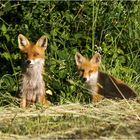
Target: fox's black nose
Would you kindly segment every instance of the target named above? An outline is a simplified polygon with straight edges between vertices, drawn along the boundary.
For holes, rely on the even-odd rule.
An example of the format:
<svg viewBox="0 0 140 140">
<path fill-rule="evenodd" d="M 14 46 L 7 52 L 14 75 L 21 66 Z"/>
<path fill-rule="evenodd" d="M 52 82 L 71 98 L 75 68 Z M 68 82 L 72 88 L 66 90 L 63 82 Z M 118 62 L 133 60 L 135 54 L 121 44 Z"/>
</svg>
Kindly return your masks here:
<svg viewBox="0 0 140 140">
<path fill-rule="evenodd" d="M 86 81 L 88 79 L 84 77 L 83 76 L 83 80 Z"/>
<path fill-rule="evenodd" d="M 31 63 L 31 60 L 26 60 L 26 63 L 29 64 Z"/>
</svg>

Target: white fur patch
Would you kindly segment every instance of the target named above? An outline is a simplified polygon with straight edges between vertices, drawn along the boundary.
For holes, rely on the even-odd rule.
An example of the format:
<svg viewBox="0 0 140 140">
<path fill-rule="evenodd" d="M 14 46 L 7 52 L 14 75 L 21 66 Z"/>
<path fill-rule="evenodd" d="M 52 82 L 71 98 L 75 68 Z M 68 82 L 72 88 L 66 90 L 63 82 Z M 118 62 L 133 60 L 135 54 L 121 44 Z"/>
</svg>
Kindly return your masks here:
<svg viewBox="0 0 140 140">
<path fill-rule="evenodd" d="M 86 83 L 87 82 L 95 82 L 96 84 L 98 77 L 98 71 L 90 75 L 90 77 L 87 77 Z"/>
<path fill-rule="evenodd" d="M 29 60 L 32 62 L 29 64 L 33 65 L 44 64 L 44 60 L 42 59 L 37 59 L 33 60 Z"/>
</svg>

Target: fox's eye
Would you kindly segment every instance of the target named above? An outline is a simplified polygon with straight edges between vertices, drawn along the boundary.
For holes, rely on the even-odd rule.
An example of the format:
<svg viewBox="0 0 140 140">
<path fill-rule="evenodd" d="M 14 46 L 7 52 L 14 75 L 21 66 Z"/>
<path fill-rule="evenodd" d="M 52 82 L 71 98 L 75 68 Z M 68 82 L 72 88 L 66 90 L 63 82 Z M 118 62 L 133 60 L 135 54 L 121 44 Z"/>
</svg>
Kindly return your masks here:
<svg viewBox="0 0 140 140">
<path fill-rule="evenodd" d="M 34 52 L 34 57 L 38 56 L 40 54 L 36 52 L 35 54 Z"/>
<path fill-rule="evenodd" d="M 93 70 L 91 70 L 90 69 L 89 74 L 92 74 L 93 72 Z"/>
<path fill-rule="evenodd" d="M 23 53 L 23 57 L 26 58 L 27 58 L 27 53 Z"/>
</svg>

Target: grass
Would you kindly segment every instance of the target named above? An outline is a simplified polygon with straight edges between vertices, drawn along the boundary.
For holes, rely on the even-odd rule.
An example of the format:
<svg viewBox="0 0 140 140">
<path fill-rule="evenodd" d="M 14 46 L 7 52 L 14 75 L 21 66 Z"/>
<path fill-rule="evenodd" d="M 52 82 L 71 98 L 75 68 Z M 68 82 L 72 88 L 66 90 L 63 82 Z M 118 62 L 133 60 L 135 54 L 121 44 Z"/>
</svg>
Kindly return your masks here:
<svg viewBox="0 0 140 140">
<path fill-rule="evenodd" d="M 93 138 L 100 139 L 139 139 L 140 137 L 139 133 L 140 129 L 139 127 L 140 123 L 140 106 L 138 102 L 134 101 L 130 101 L 126 102 L 125 100 L 118 101 L 108 100 L 106 99 L 94 105 L 92 104 L 87 104 L 85 105 L 77 103 L 72 103 L 44 108 L 36 109 L 36 107 L 29 108 L 24 110 L 20 108 L 16 107 L 12 107 L 0 108 L 0 132 L 1 130 L 0 137 L 3 139 L 32 139 L 64 139 L 62 138 L 71 139 L 89 139 Z M 128 102 L 129 104 L 131 106 L 128 106 Z"/>
</svg>

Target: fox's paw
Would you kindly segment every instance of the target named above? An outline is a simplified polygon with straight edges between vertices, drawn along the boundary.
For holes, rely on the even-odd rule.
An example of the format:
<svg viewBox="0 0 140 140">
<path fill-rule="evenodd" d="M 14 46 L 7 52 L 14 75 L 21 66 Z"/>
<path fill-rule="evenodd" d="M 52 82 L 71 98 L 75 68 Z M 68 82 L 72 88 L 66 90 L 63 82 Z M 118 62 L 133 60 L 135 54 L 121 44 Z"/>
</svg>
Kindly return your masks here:
<svg viewBox="0 0 140 140">
<path fill-rule="evenodd" d="M 103 96 L 99 94 L 94 94 L 92 97 L 92 102 L 95 103 L 100 101 L 105 98 L 103 97 L 105 96 Z"/>
<path fill-rule="evenodd" d="M 51 106 L 53 104 L 48 100 L 47 99 L 44 105 L 45 106 Z"/>
</svg>

